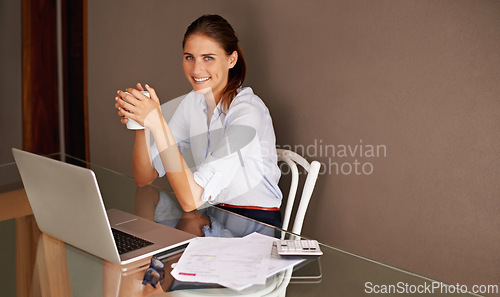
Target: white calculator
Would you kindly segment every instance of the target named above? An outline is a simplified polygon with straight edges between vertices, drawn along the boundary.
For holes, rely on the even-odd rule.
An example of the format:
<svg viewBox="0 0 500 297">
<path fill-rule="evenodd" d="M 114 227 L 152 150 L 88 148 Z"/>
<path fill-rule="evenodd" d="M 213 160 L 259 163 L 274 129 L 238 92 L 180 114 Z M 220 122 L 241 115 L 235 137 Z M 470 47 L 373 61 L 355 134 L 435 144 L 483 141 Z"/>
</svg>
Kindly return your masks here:
<svg viewBox="0 0 500 297">
<path fill-rule="evenodd" d="M 277 250 L 278 254 L 285 256 L 319 256 L 324 254 L 320 249 L 318 242 L 315 240 L 279 240 L 276 242 Z"/>
</svg>

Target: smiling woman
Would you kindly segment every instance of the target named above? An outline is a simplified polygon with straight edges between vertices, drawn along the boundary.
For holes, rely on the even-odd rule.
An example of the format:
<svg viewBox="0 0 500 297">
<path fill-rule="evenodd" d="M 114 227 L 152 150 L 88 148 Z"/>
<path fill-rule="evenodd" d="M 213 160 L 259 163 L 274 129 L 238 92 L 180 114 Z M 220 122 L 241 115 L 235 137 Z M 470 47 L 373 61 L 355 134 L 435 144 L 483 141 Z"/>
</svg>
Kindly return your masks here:
<svg viewBox="0 0 500 297">
<path fill-rule="evenodd" d="M 229 54 L 228 56 L 215 40 L 201 33 L 197 33 L 189 36 L 185 41 L 184 50 L 183 68 L 188 81 L 192 84 L 193 88 L 196 92 L 205 94 L 211 91 L 213 95 L 216 104 L 222 99 L 222 94 L 228 92 L 223 92 L 228 82 L 228 70 L 233 68 L 239 58 L 236 50 Z M 229 94 L 226 97 L 226 102 L 230 101 Z"/>
<path fill-rule="evenodd" d="M 229 105 L 237 93 L 238 88 L 242 86 L 246 75 L 246 65 L 242 51 L 239 45 L 239 41 L 233 29 L 225 19 L 217 15 L 208 15 L 200 17 L 196 20 L 188 27 L 184 36 L 183 45 L 185 56 L 183 66 L 186 76 L 196 90 L 190 75 L 198 75 L 198 72 L 191 72 L 201 70 L 203 75 L 203 69 L 194 69 L 196 58 L 193 54 L 197 53 L 203 60 L 209 62 L 202 65 L 207 65 L 210 70 L 220 69 L 217 72 L 218 77 L 203 76 L 205 77 L 195 77 L 202 83 L 206 80 L 215 80 L 209 85 L 200 85 L 200 88 L 213 87 L 220 87 L 212 90 L 217 103 L 221 99 L 223 108 L 229 108 Z"/>
<path fill-rule="evenodd" d="M 271 117 L 264 103 L 250 88 L 242 86 L 246 73 L 246 65 L 234 30 L 225 19 L 217 15 L 204 15 L 196 20 L 188 27 L 183 39 L 183 70 L 194 91 L 186 95 L 167 124 L 160 111 L 167 105 L 160 106 L 156 91 L 146 84 L 146 89 L 150 94 L 150 98 L 140 92 L 144 90 L 141 84 L 117 93 L 116 106 L 122 123 L 126 124 L 129 118 L 136 121 L 147 129 L 136 131 L 133 158 L 134 179 L 141 186 L 152 183 L 156 178 L 166 175 L 182 208 L 190 212 L 206 203 L 217 204 L 221 207 L 275 226 L 281 227 L 281 214 L 279 208 L 281 204 L 282 194 L 277 184 L 280 176 L 275 146 L 276 141 Z M 188 168 L 183 155 L 190 151 L 195 164 Z M 149 130 L 154 138 L 153 145 L 149 145 Z"/>
</svg>

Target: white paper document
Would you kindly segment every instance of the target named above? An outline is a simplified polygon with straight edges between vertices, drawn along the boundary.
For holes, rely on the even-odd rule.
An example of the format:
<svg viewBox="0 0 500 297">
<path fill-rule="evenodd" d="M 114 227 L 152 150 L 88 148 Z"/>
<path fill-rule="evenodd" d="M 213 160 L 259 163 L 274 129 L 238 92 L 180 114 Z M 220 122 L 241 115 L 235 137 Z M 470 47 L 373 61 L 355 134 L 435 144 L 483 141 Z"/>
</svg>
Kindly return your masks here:
<svg viewBox="0 0 500 297">
<path fill-rule="evenodd" d="M 277 253 L 273 243 L 277 239 L 257 233 L 253 233 L 243 238 L 230 238 L 200 237 L 191 241 L 171 273 L 174 278 L 180 281 L 207 283 L 215 283 L 236 290 L 242 290 L 256 284 L 265 284 L 266 278 L 301 262 L 305 260 L 301 258 L 281 258 Z"/>
<path fill-rule="evenodd" d="M 271 253 L 272 243 L 265 241 L 257 241 L 250 238 L 218 238 L 205 237 L 201 238 L 197 238 L 190 243 L 177 264 L 171 273 L 174 278 L 181 281 L 209 283 L 216 283 L 229 288 L 240 290 L 254 284 L 265 284 L 268 267 Z"/>
</svg>

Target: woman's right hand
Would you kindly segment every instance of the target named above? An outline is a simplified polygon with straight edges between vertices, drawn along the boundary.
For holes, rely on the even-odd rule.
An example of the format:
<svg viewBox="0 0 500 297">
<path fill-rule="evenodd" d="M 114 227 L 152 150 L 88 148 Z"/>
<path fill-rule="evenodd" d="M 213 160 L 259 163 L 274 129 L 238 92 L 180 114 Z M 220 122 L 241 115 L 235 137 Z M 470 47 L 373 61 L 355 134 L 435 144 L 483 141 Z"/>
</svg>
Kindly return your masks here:
<svg viewBox="0 0 500 297">
<path fill-rule="evenodd" d="M 117 96 L 115 98 L 116 104 L 115 102 L 115 107 L 118 111 L 118 115 L 121 119 L 120 120 L 122 124 L 127 124 L 128 120 L 129 120 L 124 114 L 119 104 L 118 105 L 118 101 L 120 98 L 121 97 Z M 145 91 L 141 84 L 139 83 L 136 84 L 136 89 L 140 91 Z"/>
<path fill-rule="evenodd" d="M 126 124 L 128 122 L 128 118 L 126 118 L 126 117 L 122 111 L 122 110 L 119 104 L 118 105 L 118 100 L 120 99 L 118 96 L 114 98 L 117 102 L 115 103 L 115 107 L 118 111 L 118 116 L 120 117 L 120 121 L 122 124 Z"/>
<path fill-rule="evenodd" d="M 150 97 L 145 95 L 135 88 L 127 88 L 126 91 L 118 90 L 117 92 L 118 96 L 115 98 L 119 109 L 119 116 L 125 116 L 135 121 L 142 126 L 151 130 L 163 130 L 165 125 L 164 120 L 161 114 L 160 103 L 159 98 L 158 98 L 154 89 L 146 84 L 146 91 L 149 92 Z M 139 85 L 140 89 L 143 88 Z"/>
</svg>

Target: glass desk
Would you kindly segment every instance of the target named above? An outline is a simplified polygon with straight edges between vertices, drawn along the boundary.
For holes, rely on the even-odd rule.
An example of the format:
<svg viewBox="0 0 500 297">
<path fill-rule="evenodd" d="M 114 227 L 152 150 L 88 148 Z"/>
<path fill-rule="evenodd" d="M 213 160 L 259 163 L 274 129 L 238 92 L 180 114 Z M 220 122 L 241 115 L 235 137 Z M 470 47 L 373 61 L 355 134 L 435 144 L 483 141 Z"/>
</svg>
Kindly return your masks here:
<svg viewBox="0 0 500 297">
<path fill-rule="evenodd" d="M 382 294 L 388 296 L 404 295 L 449 296 L 475 296 L 457 292 L 457 288 L 444 286 L 427 278 L 409 273 L 326 245 L 320 245 L 324 255 L 319 258 L 309 260 L 267 279 L 266 285 L 253 286 L 241 292 L 223 288 L 201 288 L 193 286 L 182 290 L 184 284 L 176 283 L 169 273 L 171 265 L 177 261 L 181 254 L 164 257 L 166 277 L 156 289 L 149 285 L 143 286 L 141 282 L 145 271 L 149 265 L 149 259 L 134 263 L 124 272 L 120 266 L 105 261 L 42 233 L 38 230 L 25 196 L 15 164 L 0 165 L 0 176 L 5 183 L 0 187 L 0 232 L 4 238 L 0 244 L 0 286 L 1 296 L 177 296 L 358 296 Z M 187 231 L 199 236 L 223 236 L 241 237 L 254 232 L 275 236 L 293 237 L 294 235 L 212 206 L 188 213 L 182 211 L 171 191 L 154 186 L 140 188 L 135 185 L 133 179 L 122 174 L 66 156 L 64 161 L 91 168 L 96 174 L 106 208 L 116 208 Z"/>
</svg>

